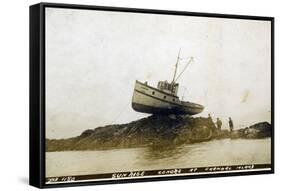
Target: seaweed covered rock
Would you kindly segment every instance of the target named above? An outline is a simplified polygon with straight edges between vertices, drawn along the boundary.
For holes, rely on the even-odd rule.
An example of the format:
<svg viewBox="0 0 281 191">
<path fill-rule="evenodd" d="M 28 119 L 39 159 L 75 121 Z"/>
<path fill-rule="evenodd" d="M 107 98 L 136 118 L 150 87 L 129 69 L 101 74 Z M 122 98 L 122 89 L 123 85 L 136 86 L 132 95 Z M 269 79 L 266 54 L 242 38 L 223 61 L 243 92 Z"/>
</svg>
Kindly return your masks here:
<svg viewBox="0 0 281 191">
<path fill-rule="evenodd" d="M 211 139 L 215 128 L 215 124 L 207 118 L 200 117 L 196 118 L 188 117 L 184 117 L 172 115 L 168 116 L 164 115 L 153 115 L 151 116 L 125 124 L 115 125 L 110 125 L 84 131 L 80 136 L 68 139 L 52 140 L 47 140 L 46 149 L 48 151 L 77 150 L 91 150 L 115 148 L 124 148 L 137 147 L 151 145 L 174 145 L 186 143 L 206 141 Z"/>
<path fill-rule="evenodd" d="M 67 139 L 52 140 L 48 139 L 46 141 L 46 150 L 50 152 L 53 151 L 78 150 L 99 150 L 117 148 L 126 148 L 148 146 L 161 147 L 172 146 L 176 146 L 181 144 L 208 141 L 213 139 L 230 138 L 259 138 L 270 137 L 271 133 L 271 125 L 266 122 L 258 123 L 249 127 L 231 132 L 227 130 L 218 130 L 213 122 L 210 118 L 196 117 L 198 118 L 190 117 L 186 117 L 171 115 L 170 116 L 164 115 L 153 115 L 146 118 L 143 118 L 126 124 L 110 125 L 87 130 L 82 132 L 80 136 Z"/>
<path fill-rule="evenodd" d="M 249 127 L 244 129 L 243 133 L 243 137 L 248 138 L 261 138 L 270 137 L 271 135 L 271 125 L 267 122 L 260 122 L 262 123 L 258 123 L 253 125 Z"/>
<path fill-rule="evenodd" d="M 241 129 L 231 132 L 230 135 L 231 138 L 239 138 L 252 139 L 263 138 L 270 137 L 271 135 L 271 124 L 270 124 L 267 122 L 260 122 L 262 123 L 257 123 L 251 126 Z"/>
</svg>

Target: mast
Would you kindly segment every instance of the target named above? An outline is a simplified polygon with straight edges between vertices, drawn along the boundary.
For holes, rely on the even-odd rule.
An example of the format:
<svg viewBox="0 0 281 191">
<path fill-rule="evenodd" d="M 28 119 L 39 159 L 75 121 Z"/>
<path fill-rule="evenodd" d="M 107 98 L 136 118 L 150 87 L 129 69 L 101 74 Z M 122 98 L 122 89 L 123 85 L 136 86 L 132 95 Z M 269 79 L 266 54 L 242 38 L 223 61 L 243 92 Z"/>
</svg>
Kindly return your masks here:
<svg viewBox="0 0 281 191">
<path fill-rule="evenodd" d="M 181 72 L 176 78 L 175 81 L 177 81 L 186 69 L 191 63 L 193 61 L 193 57 L 190 57 L 189 61 L 188 62 L 185 66 L 183 70 Z"/>
<path fill-rule="evenodd" d="M 174 74 L 172 82 L 173 85 L 175 82 L 175 80 L 177 71 L 178 63 L 180 59 L 180 55 L 181 49 L 180 47 L 178 54 L 176 63 L 175 68 Z"/>
</svg>

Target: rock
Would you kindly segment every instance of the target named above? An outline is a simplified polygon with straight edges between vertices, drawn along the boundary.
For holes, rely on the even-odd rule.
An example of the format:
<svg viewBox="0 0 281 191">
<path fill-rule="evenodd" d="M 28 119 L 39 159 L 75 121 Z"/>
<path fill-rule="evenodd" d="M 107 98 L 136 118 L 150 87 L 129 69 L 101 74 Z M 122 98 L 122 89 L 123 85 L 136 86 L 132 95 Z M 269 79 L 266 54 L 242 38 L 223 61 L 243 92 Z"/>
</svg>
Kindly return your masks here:
<svg viewBox="0 0 281 191">
<path fill-rule="evenodd" d="M 249 127 L 244 129 L 243 133 L 243 137 L 248 138 L 261 138 L 270 137 L 271 135 L 271 125 L 267 122 L 260 122 L 262 123 L 258 123 L 253 125 Z"/>
<path fill-rule="evenodd" d="M 193 142 L 197 142 L 208 141 L 212 139 L 213 137 L 213 132 L 211 128 L 209 128 L 206 126 L 200 125 L 202 126 L 195 127 L 197 128 L 192 128 L 191 133 L 190 141 Z"/>
<path fill-rule="evenodd" d="M 52 140 L 48 139 L 46 141 L 46 151 L 50 152 L 53 151 L 80 150 L 96 150 L 137 147 L 148 146 L 158 147 L 175 146 L 182 144 L 185 144 L 197 142 L 208 141 L 212 139 L 231 138 L 257 138 L 270 137 L 271 133 L 271 126 L 268 122 L 258 123 L 249 127 L 231 132 L 231 133 L 227 130 L 217 130 L 213 121 L 207 118 L 199 117 L 195 118 L 191 117 L 156 115 L 153 115 L 146 118 L 141 119 L 126 124 L 110 125 L 87 130 L 82 132 L 80 136 L 67 139 Z"/>
<path fill-rule="evenodd" d="M 215 131 L 215 137 L 216 139 L 220 139 L 229 138 L 230 136 L 230 132 L 228 130 L 224 129 L 223 130 L 219 130 Z"/>
<path fill-rule="evenodd" d="M 79 136 L 68 139 L 52 140 L 47 140 L 46 149 L 48 151 L 77 150 L 95 150 L 115 148 L 124 148 L 137 147 L 151 145 L 157 146 L 170 145 L 175 145 L 193 142 L 199 142 L 209 140 L 212 136 L 211 132 L 215 129 L 215 124 L 206 118 L 201 117 L 197 118 L 176 116 L 154 115 L 125 124 L 117 125 L 110 125 L 87 130 L 83 132 Z"/>
<path fill-rule="evenodd" d="M 234 131 L 230 133 L 230 138 L 234 138 L 232 139 L 238 138 L 253 139 L 262 138 L 271 137 L 271 125 L 267 122 L 260 122 L 262 123 L 257 123 L 251 126 L 241 129 Z"/>
</svg>

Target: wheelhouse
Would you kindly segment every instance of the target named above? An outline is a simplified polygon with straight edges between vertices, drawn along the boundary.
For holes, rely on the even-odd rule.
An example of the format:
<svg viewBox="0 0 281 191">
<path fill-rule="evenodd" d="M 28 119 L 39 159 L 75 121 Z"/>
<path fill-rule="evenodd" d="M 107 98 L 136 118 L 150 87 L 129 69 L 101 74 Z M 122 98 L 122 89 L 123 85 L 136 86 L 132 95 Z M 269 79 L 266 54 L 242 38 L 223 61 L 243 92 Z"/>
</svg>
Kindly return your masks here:
<svg viewBox="0 0 281 191">
<path fill-rule="evenodd" d="M 158 84 L 157 88 L 160 90 L 171 94 L 177 96 L 178 90 L 178 88 L 179 84 L 177 83 L 170 83 L 167 81 L 159 81 Z"/>
</svg>

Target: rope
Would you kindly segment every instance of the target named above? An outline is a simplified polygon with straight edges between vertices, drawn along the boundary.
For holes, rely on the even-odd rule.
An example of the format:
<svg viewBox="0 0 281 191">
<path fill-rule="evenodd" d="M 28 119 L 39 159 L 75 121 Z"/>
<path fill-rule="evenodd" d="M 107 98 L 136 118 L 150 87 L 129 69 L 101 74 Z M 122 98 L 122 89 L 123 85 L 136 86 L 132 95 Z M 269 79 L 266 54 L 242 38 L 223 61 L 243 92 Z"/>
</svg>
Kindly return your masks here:
<svg viewBox="0 0 281 191">
<path fill-rule="evenodd" d="M 111 125 L 117 121 L 127 108 L 131 102 L 128 102 L 125 106 L 118 114 L 110 124 Z"/>
<path fill-rule="evenodd" d="M 187 64 L 186 64 L 184 68 L 178 76 L 177 76 L 175 81 L 177 81 L 186 69 L 191 63 L 194 59 L 193 57 L 190 57 L 190 59 Z"/>
</svg>

